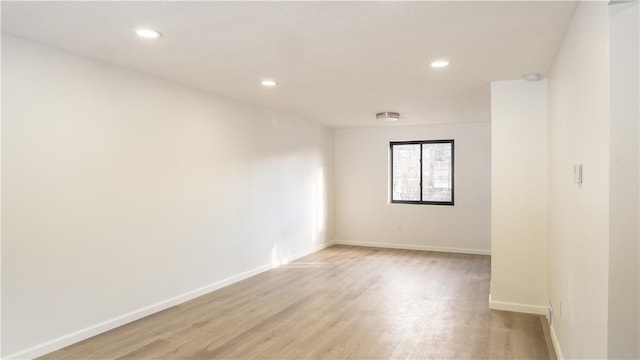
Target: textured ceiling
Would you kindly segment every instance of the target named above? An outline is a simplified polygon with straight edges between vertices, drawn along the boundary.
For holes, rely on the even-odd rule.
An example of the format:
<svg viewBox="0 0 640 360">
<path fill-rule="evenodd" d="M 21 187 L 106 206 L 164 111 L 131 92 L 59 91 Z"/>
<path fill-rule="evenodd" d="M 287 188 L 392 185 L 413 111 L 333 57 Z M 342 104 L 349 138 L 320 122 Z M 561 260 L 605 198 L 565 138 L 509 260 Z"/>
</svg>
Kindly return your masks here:
<svg viewBox="0 0 640 360">
<path fill-rule="evenodd" d="M 375 119 L 375 112 L 394 111 L 401 113 L 401 120 L 395 125 L 490 121 L 490 80 L 520 79 L 524 73 L 547 71 L 569 23 L 575 6 L 575 2 L 250 2 L 1 2 L 2 30 L 77 53 L 209 91 L 213 93 L 264 106 L 295 116 L 335 127 L 386 126 Z M 160 40 L 147 40 L 136 37 L 133 30 L 142 26 L 156 29 L 165 34 Z M 450 58 L 451 66 L 443 69 L 431 69 L 427 63 L 434 58 Z M 268 89 L 259 85 L 262 78 L 274 78 L 280 86 Z"/>
</svg>

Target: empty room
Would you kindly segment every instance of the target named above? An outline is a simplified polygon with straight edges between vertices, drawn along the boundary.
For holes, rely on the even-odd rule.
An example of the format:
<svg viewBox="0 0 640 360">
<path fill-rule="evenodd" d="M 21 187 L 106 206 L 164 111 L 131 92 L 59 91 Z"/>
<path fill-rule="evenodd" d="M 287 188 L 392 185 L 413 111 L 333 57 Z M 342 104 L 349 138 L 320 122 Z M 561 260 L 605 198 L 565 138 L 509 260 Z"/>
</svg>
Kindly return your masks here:
<svg viewBox="0 0 640 360">
<path fill-rule="evenodd" d="M 1 277 L 0 358 L 13 359 L 640 359 L 640 108 L 639 3 L 635 1 L 262 1 L 1 1 Z"/>
</svg>

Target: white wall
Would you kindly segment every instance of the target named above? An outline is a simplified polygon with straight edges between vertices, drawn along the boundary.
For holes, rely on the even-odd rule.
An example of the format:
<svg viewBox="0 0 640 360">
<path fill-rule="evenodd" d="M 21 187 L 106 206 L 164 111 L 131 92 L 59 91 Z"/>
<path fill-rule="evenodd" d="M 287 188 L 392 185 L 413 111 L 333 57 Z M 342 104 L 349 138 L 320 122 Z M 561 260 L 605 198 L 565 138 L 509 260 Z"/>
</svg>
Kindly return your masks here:
<svg viewBox="0 0 640 360">
<path fill-rule="evenodd" d="M 492 260 L 491 307 L 524 311 L 530 310 L 521 303 L 533 304 L 543 310 L 547 271 L 548 275 L 548 293 L 554 309 L 552 334 L 560 358 L 639 358 L 639 228 L 639 109 L 638 2 L 608 6 L 606 2 L 579 4 L 549 75 L 547 133 L 545 84 L 514 81 L 492 83 Z M 583 163 L 583 184 L 573 183 L 573 165 Z M 527 194 L 518 194 L 519 189 L 527 189 Z"/>
<path fill-rule="evenodd" d="M 609 263 L 609 154 L 610 145 L 609 122 L 608 11 L 606 2 L 581 2 L 577 7 L 570 26 L 549 74 L 549 131 L 550 241 L 549 296 L 555 310 L 553 329 L 561 346 L 561 353 L 568 358 L 607 358 L 608 275 Z M 573 165 L 577 163 L 583 163 L 583 185 L 573 183 Z"/>
<path fill-rule="evenodd" d="M 342 243 L 388 247 L 480 253 L 490 253 L 490 123 L 469 123 L 454 125 L 441 125 L 414 127 L 400 127 L 341 129 L 335 130 L 335 158 L 336 174 L 335 181 L 336 241 Z M 455 206 L 389 204 L 389 142 L 407 140 L 429 140 L 434 139 L 455 139 Z"/>
<path fill-rule="evenodd" d="M 1 189 L 2 185 L 2 147 L 2 117 L 0 113 L 0 358 L 2 358 L 3 351 L 2 342 L 2 317 L 2 281 L 1 283 L 2 275 L 2 224 L 2 205 L 2 193 Z M 0 86 L 0 109 L 2 109 L 2 86 Z M 2 81 L 2 71 L 0 71 L 0 84 Z M 2 51 L 0 46 L 0 56 Z M 1 46 L 1 38 L 0 40 L 0 44 Z M 0 60 L 0 66 L 1 64 L 1 58 Z"/>
<path fill-rule="evenodd" d="M 491 294 L 490 308 L 496 309 L 546 314 L 548 247 L 548 136 L 547 81 L 530 82 L 516 80 L 491 82 L 492 141 L 491 204 L 491 245 L 492 249 Z"/>
<path fill-rule="evenodd" d="M 332 239 L 332 198 L 333 132 L 326 128 L 254 106 L 207 94 L 201 91 L 2 34 L 2 355 L 34 356 L 268 268 L 288 258 L 318 249 Z"/>
<path fill-rule="evenodd" d="M 611 170 L 610 189 L 610 216 L 608 330 L 608 357 L 619 359 L 640 359 L 639 292 L 639 239 L 638 218 L 640 214 L 639 207 L 639 132 L 640 66 L 639 45 L 640 41 L 639 14 L 640 5 L 636 2 L 609 6 L 609 45 L 610 91 L 609 95 L 611 143 L 610 166 Z"/>
</svg>

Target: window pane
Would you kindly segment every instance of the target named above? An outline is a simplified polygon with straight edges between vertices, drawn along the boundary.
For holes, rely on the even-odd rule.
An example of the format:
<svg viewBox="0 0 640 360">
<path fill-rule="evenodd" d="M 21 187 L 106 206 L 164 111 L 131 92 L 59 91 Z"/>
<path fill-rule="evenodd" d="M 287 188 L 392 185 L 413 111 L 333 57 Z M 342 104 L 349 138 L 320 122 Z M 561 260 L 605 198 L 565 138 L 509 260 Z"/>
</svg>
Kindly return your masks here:
<svg viewBox="0 0 640 360">
<path fill-rule="evenodd" d="M 393 169 L 393 188 L 392 200 L 401 201 L 420 201 L 420 154 L 421 144 L 408 144 L 406 145 L 395 145 L 392 147 Z"/>
<path fill-rule="evenodd" d="M 452 201 L 452 143 L 432 143 L 432 144 L 422 144 L 423 158 L 423 186 L 422 191 L 423 201 Z"/>
</svg>

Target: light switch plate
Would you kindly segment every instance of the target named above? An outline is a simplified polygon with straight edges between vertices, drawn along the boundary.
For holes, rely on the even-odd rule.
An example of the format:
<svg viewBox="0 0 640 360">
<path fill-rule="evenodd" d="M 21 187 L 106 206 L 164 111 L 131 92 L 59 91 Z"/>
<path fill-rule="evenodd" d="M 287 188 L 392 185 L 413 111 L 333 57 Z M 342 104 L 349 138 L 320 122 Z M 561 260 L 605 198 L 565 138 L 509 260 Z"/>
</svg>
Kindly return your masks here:
<svg viewBox="0 0 640 360">
<path fill-rule="evenodd" d="M 578 184 L 582 184 L 582 164 L 575 164 L 574 167 L 574 183 Z"/>
</svg>

